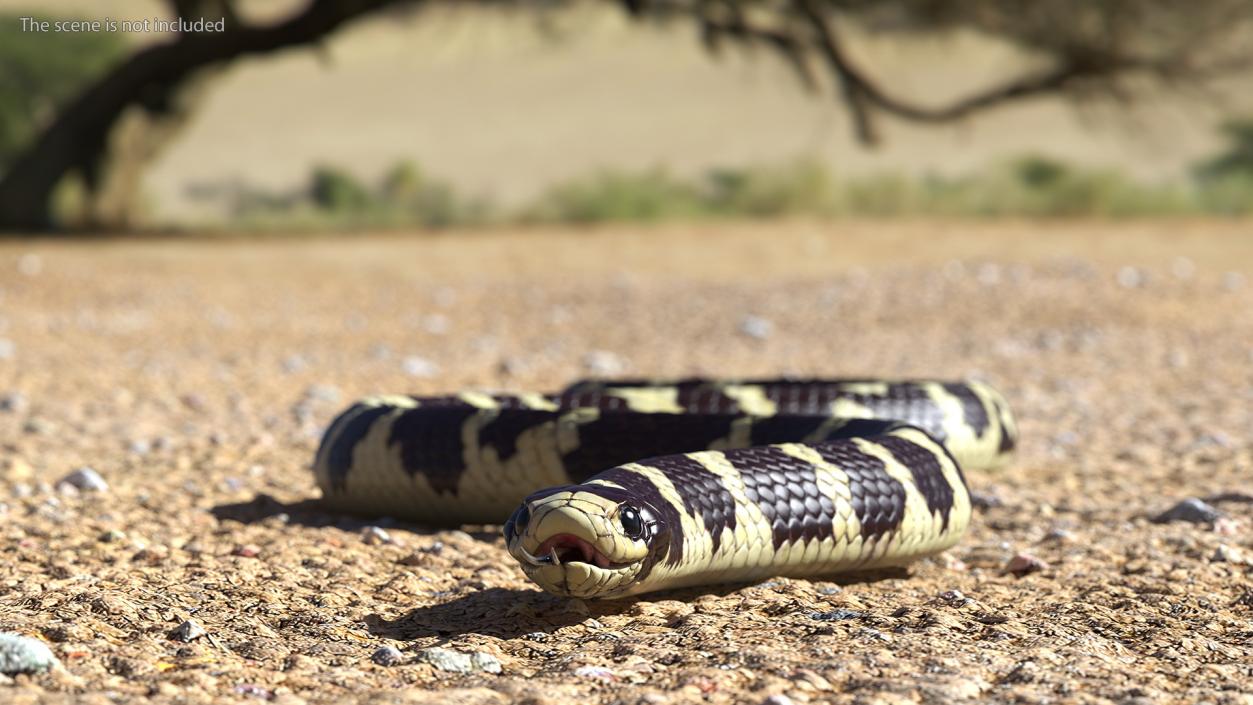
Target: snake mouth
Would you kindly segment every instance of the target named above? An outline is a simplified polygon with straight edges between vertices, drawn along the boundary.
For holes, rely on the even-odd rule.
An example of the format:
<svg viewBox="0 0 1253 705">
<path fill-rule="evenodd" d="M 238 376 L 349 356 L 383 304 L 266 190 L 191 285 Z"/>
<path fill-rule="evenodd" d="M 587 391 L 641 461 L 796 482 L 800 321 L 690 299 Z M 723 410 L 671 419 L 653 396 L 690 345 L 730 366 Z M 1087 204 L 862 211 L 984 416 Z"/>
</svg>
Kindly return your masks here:
<svg viewBox="0 0 1253 705">
<path fill-rule="evenodd" d="M 546 564 L 559 566 L 564 564 L 583 563 L 595 566 L 602 569 L 612 569 L 624 566 L 612 562 L 608 556 L 586 540 L 569 533 L 559 533 L 541 542 L 534 555 L 534 562 L 538 565 Z"/>
</svg>

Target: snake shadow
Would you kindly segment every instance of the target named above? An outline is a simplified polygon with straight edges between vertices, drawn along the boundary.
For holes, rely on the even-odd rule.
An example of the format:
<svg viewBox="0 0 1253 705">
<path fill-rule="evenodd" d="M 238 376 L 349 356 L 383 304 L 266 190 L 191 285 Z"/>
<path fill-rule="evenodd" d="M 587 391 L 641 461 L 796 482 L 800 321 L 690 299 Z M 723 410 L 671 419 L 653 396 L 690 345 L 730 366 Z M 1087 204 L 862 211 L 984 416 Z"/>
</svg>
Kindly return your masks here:
<svg viewBox="0 0 1253 705">
<path fill-rule="evenodd" d="M 353 533 L 372 526 L 389 529 L 401 528 L 419 535 L 428 535 L 449 530 L 449 526 L 427 525 L 403 521 L 392 518 L 349 515 L 338 510 L 330 511 L 317 498 L 286 503 L 261 492 L 250 501 L 222 504 L 212 507 L 210 511 L 217 519 L 253 524 L 284 516 L 284 524 L 313 528 L 333 527 Z M 458 527 L 477 540 L 493 542 L 501 535 L 498 527 L 470 526 Z"/>
<path fill-rule="evenodd" d="M 630 613 L 637 603 L 663 600 L 690 601 L 703 596 L 725 597 L 746 590 L 773 590 L 779 583 L 775 580 L 753 583 L 736 583 L 658 591 L 640 596 L 610 600 L 579 600 L 555 596 L 535 589 L 490 588 L 476 591 L 446 602 L 418 607 L 399 617 L 389 618 L 376 614 L 366 615 L 365 622 L 370 633 L 376 636 L 401 641 L 433 637 L 449 639 L 471 634 L 507 639 L 530 635 L 549 634 L 562 628 L 607 616 Z M 843 585 L 901 578 L 908 574 L 893 568 L 868 572 L 832 576 L 831 581 Z"/>
</svg>

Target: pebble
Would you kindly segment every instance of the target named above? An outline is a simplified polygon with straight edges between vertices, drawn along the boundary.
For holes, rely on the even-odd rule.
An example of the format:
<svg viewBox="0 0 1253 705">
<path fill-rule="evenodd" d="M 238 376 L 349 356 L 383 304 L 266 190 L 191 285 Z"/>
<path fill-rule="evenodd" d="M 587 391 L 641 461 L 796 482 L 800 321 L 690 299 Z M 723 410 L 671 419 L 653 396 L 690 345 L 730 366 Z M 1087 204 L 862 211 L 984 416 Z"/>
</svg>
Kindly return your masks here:
<svg viewBox="0 0 1253 705">
<path fill-rule="evenodd" d="M 274 693 L 261 685 L 249 683 L 244 683 L 234 686 L 234 692 L 238 694 L 252 697 L 264 700 L 270 700 L 274 698 Z"/>
<path fill-rule="evenodd" d="M 607 668 L 599 666 L 581 666 L 573 670 L 575 676 L 584 678 L 595 679 L 610 681 L 617 681 L 618 679 L 615 673 L 611 670 Z"/>
<path fill-rule="evenodd" d="M 308 366 L 306 361 L 300 354 L 294 354 L 288 356 L 282 360 L 281 367 L 284 372 L 291 374 L 302 371 Z"/>
<path fill-rule="evenodd" d="M 1050 567 L 1048 563 L 1028 553 L 1018 553 L 1007 562 L 1005 570 L 1010 573 L 1018 577 L 1022 577 L 1026 575 L 1044 570 Z"/>
<path fill-rule="evenodd" d="M 11 413 L 19 413 L 25 411 L 29 406 L 29 400 L 21 393 L 14 392 L 0 396 L 0 412 Z"/>
<path fill-rule="evenodd" d="M 769 696 L 762 701 L 762 705 L 793 705 L 793 700 L 787 696 L 782 694 L 775 694 Z"/>
<path fill-rule="evenodd" d="M 306 389 L 304 395 L 308 399 L 321 402 L 332 403 L 338 403 L 341 398 L 341 391 L 336 387 L 332 385 L 320 384 L 313 384 Z"/>
<path fill-rule="evenodd" d="M 826 612 L 811 612 L 808 616 L 812 619 L 820 621 L 836 621 L 854 619 L 864 617 L 866 613 L 859 611 L 840 608 Z"/>
<path fill-rule="evenodd" d="M 1177 521 L 1182 521 L 1192 523 L 1213 523 L 1221 517 L 1221 513 L 1216 509 L 1199 498 L 1194 497 L 1183 500 L 1164 512 L 1152 518 L 1151 521 L 1155 523 L 1165 523 Z"/>
<path fill-rule="evenodd" d="M 258 556 L 261 552 L 261 548 L 253 544 L 243 544 L 235 547 L 232 551 L 232 555 L 241 557 L 254 558 Z"/>
<path fill-rule="evenodd" d="M 403 655 L 396 647 L 388 645 L 378 648 L 371 654 L 371 660 L 378 665 L 387 666 L 395 666 L 403 660 Z"/>
<path fill-rule="evenodd" d="M 1137 288 L 1143 285 L 1145 280 L 1144 274 L 1138 268 L 1131 266 L 1125 266 L 1120 268 L 1117 274 L 1117 281 L 1120 286 L 1128 289 Z"/>
<path fill-rule="evenodd" d="M 175 628 L 171 634 L 171 638 L 188 643 L 208 634 L 204 627 L 194 620 L 188 619 Z"/>
<path fill-rule="evenodd" d="M 1253 565 L 1253 555 L 1238 547 L 1231 546 L 1227 544 L 1219 544 L 1214 553 L 1210 559 L 1213 562 L 1223 562 L 1241 565 Z"/>
<path fill-rule="evenodd" d="M 49 670 L 59 662 L 47 645 L 36 639 L 12 633 L 0 633 L 0 673 L 11 675 L 22 673 L 37 673 Z"/>
<path fill-rule="evenodd" d="M 64 492 L 66 487 L 76 490 L 99 492 L 107 492 L 109 487 L 105 480 L 92 468 L 88 466 L 84 466 L 67 475 L 57 482 L 57 488 Z"/>
<path fill-rule="evenodd" d="M 417 655 L 417 661 L 430 664 L 440 670 L 457 673 L 485 672 L 490 673 L 502 673 L 502 667 L 498 659 L 492 655 L 482 652 L 472 652 L 468 653 L 437 647 L 420 650 Z"/>
<path fill-rule="evenodd" d="M 587 352 L 583 357 L 582 364 L 589 373 L 600 375 L 610 375 L 619 374 L 626 370 L 627 366 L 625 360 L 613 352 L 601 350 L 596 350 Z"/>
<path fill-rule="evenodd" d="M 405 373 L 413 377 L 428 378 L 436 376 L 439 372 L 439 366 L 431 360 L 423 357 L 411 355 L 404 358 L 402 362 L 402 368 Z"/>
<path fill-rule="evenodd" d="M 770 320 L 754 315 L 749 315 L 742 319 L 739 328 L 740 332 L 749 337 L 759 340 L 763 340 L 768 338 L 772 332 L 773 328 L 773 324 Z"/>
<path fill-rule="evenodd" d="M 376 526 L 367 526 L 362 531 L 362 536 L 363 540 L 367 545 L 388 544 L 394 543 L 394 540 L 387 531 L 380 527 Z"/>
</svg>

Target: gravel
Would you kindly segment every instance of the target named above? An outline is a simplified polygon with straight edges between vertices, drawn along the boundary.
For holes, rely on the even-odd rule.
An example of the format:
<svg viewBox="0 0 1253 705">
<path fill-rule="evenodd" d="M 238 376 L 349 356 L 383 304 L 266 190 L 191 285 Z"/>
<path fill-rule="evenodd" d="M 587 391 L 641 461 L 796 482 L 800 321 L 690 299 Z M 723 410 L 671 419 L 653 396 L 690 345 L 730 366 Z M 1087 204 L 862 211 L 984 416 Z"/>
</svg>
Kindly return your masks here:
<svg viewBox="0 0 1253 705">
<path fill-rule="evenodd" d="M 43 272 L 4 284 L 5 336 L 19 342 L 17 364 L 0 364 L 0 394 L 22 393 L 30 405 L 0 416 L 0 503 L 8 506 L 0 533 L 0 629 L 49 638 L 66 671 L 0 685 L 0 701 L 21 705 L 148 700 L 163 705 L 223 702 L 438 702 L 754 704 L 779 695 L 798 703 L 1041 702 L 1237 702 L 1249 689 L 1250 532 L 1253 502 L 1217 498 L 1247 494 L 1253 463 L 1249 343 L 1253 336 L 1253 287 L 1226 288 L 1224 271 L 1253 272 L 1253 243 L 1244 224 L 1014 225 L 990 223 L 695 226 L 665 231 L 608 228 L 598 233 L 332 239 L 0 244 L 0 272 L 28 251 L 45 255 Z M 610 351 L 624 376 L 981 376 L 1006 392 L 1020 421 L 1023 442 L 1012 465 L 965 475 L 985 500 L 959 544 L 938 559 L 836 581 L 771 578 L 768 586 L 690 589 L 608 604 L 562 600 L 537 592 L 507 555 L 498 527 L 465 527 L 465 532 L 322 514 L 308 469 L 322 428 L 351 400 L 378 393 L 438 394 L 467 388 L 553 390 L 582 375 L 589 351 Z M 444 671 L 415 657 L 431 648 L 496 657 L 500 673 Z M 1202 498 L 1225 515 L 1211 524 L 1148 521 L 1188 496 Z M 63 473 L 87 465 L 103 471 L 110 493 L 61 494 L 54 486 Z M 1015 552 L 1028 552 L 1052 567 L 1018 580 L 1004 571 Z M 400 363 L 411 352 L 441 364 L 435 377 L 410 377 Z M 768 340 L 758 342 L 736 328 L 748 312 L 773 323 Z M 164 637 L 188 617 L 212 630 L 189 642 Z M 1126 289 L 1116 281 L 1122 266 L 1138 268 L 1146 284 Z M 405 657 L 387 669 L 370 657 L 384 643 Z M 431 335 L 419 323 L 432 313 L 448 317 L 448 331 Z M 610 669 L 618 680 L 574 676 L 580 666 Z M 367 544 L 361 532 L 371 524 L 396 541 Z M 835 622 L 809 618 L 838 609 L 865 615 Z M 1196 265 L 1186 280 L 1171 269 L 1179 255 Z M 497 363 L 510 355 L 526 360 L 503 377 Z M 288 375 L 281 362 L 294 354 L 309 364 Z M 148 453 L 129 452 L 134 439 L 150 439 Z M 3 475 L 21 457 L 24 479 Z M 333 402 L 313 385 L 340 390 Z M 355 312 L 365 327 L 345 327 Z"/>
</svg>

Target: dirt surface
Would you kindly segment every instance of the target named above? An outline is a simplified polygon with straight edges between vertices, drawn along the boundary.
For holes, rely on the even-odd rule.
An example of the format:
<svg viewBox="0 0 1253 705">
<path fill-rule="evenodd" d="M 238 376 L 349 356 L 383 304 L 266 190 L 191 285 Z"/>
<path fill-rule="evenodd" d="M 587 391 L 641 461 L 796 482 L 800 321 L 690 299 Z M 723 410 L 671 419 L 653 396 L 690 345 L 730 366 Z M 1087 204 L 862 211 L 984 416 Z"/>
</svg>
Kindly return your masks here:
<svg viewBox="0 0 1253 705">
<path fill-rule="evenodd" d="M 147 695 L 157 702 L 273 702 L 940 703 L 982 698 L 1000 702 L 1253 703 L 1253 503 L 1248 502 L 1253 468 L 1253 242 L 1248 225 L 795 225 L 545 232 L 264 242 L 7 243 L 0 254 L 0 629 L 43 639 L 64 664 L 50 673 L 0 678 L 0 701 L 119 702 Z M 318 514 L 308 466 L 322 426 L 357 395 L 383 391 L 432 393 L 468 387 L 549 389 L 591 372 L 628 374 L 978 376 L 1001 387 L 1016 408 L 1023 436 L 1018 461 L 1002 473 L 968 473 L 980 504 L 970 535 L 947 556 L 874 581 L 788 581 L 587 604 L 547 596 L 530 587 L 491 529 L 433 532 L 398 524 L 370 533 L 368 522 Z M 1217 522 L 1156 524 L 1148 520 L 1184 498 L 1221 495 Z M 470 654 L 500 673 L 440 671 L 433 646 Z M 87 464 L 110 485 L 104 492 L 59 490 L 57 480 Z M 1019 578 L 1004 569 L 1017 554 L 1030 554 L 1048 565 Z M 208 633 L 184 643 L 174 632 L 190 618 Z M 371 659 L 385 645 L 399 650 L 388 666 Z"/>
</svg>

